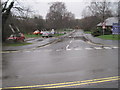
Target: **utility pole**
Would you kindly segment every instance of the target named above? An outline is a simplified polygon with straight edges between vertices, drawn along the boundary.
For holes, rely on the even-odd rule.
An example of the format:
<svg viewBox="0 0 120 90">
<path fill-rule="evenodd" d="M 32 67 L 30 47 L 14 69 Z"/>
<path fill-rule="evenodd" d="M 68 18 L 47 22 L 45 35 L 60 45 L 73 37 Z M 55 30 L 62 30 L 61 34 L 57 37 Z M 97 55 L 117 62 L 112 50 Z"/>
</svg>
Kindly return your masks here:
<svg viewBox="0 0 120 90">
<path fill-rule="evenodd" d="M 105 21 L 104 23 L 105 17 L 105 5 L 106 1 L 104 1 L 103 4 L 103 15 L 102 24 L 103 34 L 104 36 L 105 28 Z"/>
<path fill-rule="evenodd" d="M 119 18 L 118 23 L 120 23 L 120 0 L 118 3 L 118 20 Z"/>
<path fill-rule="evenodd" d="M 120 30 L 120 1 L 118 2 L 118 30 Z M 119 31 L 120 32 L 120 31 Z M 119 34 L 120 34 L 120 33 Z"/>
</svg>

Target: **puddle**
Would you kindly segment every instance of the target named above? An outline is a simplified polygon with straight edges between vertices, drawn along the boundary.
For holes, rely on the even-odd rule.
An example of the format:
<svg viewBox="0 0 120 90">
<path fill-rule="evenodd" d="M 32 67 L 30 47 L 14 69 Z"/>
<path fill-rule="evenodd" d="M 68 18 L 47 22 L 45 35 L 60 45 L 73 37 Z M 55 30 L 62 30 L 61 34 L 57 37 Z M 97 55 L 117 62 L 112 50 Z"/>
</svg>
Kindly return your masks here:
<svg viewBox="0 0 120 90">
<path fill-rule="evenodd" d="M 96 69 L 94 70 L 90 70 L 94 73 L 103 72 L 105 70 L 103 69 Z"/>
<path fill-rule="evenodd" d="M 2 79 L 9 79 L 10 77 L 10 79 L 14 78 L 18 78 L 20 76 L 3 76 Z"/>
<path fill-rule="evenodd" d="M 3 52 L 6 51 L 19 51 L 17 50 L 3 50 Z"/>
</svg>

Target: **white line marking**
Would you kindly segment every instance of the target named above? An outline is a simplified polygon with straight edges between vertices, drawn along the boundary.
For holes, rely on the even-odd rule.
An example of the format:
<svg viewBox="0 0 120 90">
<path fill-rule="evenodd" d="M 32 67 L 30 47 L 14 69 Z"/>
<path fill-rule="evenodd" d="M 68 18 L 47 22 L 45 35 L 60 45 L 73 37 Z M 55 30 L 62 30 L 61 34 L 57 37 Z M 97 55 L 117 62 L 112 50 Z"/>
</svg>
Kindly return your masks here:
<svg viewBox="0 0 120 90">
<path fill-rule="evenodd" d="M 93 47 L 96 49 L 102 49 L 104 48 L 98 47 Z"/>
<path fill-rule="evenodd" d="M 86 48 L 84 49 L 90 50 L 94 49 L 92 48 Z"/>
<path fill-rule="evenodd" d="M 69 42 L 72 43 L 72 40 Z"/>
<path fill-rule="evenodd" d="M 58 51 L 62 51 L 60 50 L 55 50 Z"/>
<path fill-rule="evenodd" d="M 30 51 L 23 51 L 26 52 L 32 52 Z"/>
<path fill-rule="evenodd" d="M 73 50 L 71 49 L 65 49 L 68 50 Z"/>
<path fill-rule="evenodd" d="M 69 45 L 67 45 L 66 48 L 67 50 L 69 47 Z"/>
<path fill-rule="evenodd" d="M 115 49 L 116 48 L 120 48 L 118 47 L 112 47 Z"/>
<path fill-rule="evenodd" d="M 42 50 L 48 52 L 53 50 L 45 49 L 47 50 Z"/>
<path fill-rule="evenodd" d="M 104 47 L 104 49 L 113 49 L 109 47 L 108 47 Z"/>
<path fill-rule="evenodd" d="M 83 50 L 80 48 L 76 48 L 73 50 Z"/>
<path fill-rule="evenodd" d="M 4 51 L 6 52 L 0 52 L 1 53 L 11 53 L 8 51 Z"/>
</svg>

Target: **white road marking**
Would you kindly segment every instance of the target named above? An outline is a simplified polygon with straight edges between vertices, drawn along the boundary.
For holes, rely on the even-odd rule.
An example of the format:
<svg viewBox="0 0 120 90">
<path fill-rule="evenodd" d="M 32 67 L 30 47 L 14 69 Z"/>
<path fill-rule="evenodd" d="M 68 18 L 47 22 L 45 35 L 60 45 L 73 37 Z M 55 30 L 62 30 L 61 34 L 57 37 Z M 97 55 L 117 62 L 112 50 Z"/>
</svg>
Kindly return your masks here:
<svg viewBox="0 0 120 90">
<path fill-rule="evenodd" d="M 112 47 L 112 48 L 116 49 L 114 48 L 120 48 L 118 47 Z"/>
<path fill-rule="evenodd" d="M 23 51 L 26 52 L 33 52 L 31 51 Z"/>
<path fill-rule="evenodd" d="M 96 49 L 102 49 L 104 48 L 98 47 L 93 47 Z"/>
<path fill-rule="evenodd" d="M 73 50 L 71 49 L 65 49 L 68 50 Z"/>
<path fill-rule="evenodd" d="M 62 51 L 60 50 L 55 50 L 58 51 Z"/>
<path fill-rule="evenodd" d="M 46 52 L 53 51 L 49 49 L 44 49 L 46 50 L 41 50 L 29 51 L 23 51 L 26 52 L 42 52 L 40 51 L 44 52 L 45 51 Z"/>
<path fill-rule="evenodd" d="M 21 51 L 23 50 L 15 51 L 4 51 L 0 52 L 1 53 L 10 53 L 23 52 L 43 52 L 41 51 L 45 52 L 43 51 L 47 52 L 54 51 L 50 49 L 38 50 L 32 50 L 34 49 L 30 50 L 26 49 L 26 50 Z M 115 46 L 113 47 L 102 47 L 104 48 L 100 47 L 95 47 L 91 48 L 87 47 L 89 48 L 83 48 L 87 50 L 100 49 L 98 50 L 103 49 L 116 49 L 120 47 Z M 67 45 L 66 48 L 67 51 L 74 50 L 84 50 L 82 48 L 78 48 L 72 49 L 69 48 L 70 45 Z M 54 50 L 57 51 L 61 51 L 59 48 L 58 50 Z M 70 44 L 72 41 L 71 39 Z"/>
<path fill-rule="evenodd" d="M 92 48 L 86 48 L 84 49 L 90 50 L 94 49 Z"/>
<path fill-rule="evenodd" d="M 76 48 L 73 50 L 83 50 L 80 48 Z"/>
<path fill-rule="evenodd" d="M 113 49 L 110 47 L 104 47 L 104 49 Z"/>
<path fill-rule="evenodd" d="M 72 43 L 72 40 L 69 42 Z"/>
<path fill-rule="evenodd" d="M 0 52 L 1 53 L 11 53 L 8 51 L 2 51 L 4 52 Z"/>
<path fill-rule="evenodd" d="M 66 47 L 66 51 L 69 47 L 69 46 L 68 44 Z"/>
</svg>

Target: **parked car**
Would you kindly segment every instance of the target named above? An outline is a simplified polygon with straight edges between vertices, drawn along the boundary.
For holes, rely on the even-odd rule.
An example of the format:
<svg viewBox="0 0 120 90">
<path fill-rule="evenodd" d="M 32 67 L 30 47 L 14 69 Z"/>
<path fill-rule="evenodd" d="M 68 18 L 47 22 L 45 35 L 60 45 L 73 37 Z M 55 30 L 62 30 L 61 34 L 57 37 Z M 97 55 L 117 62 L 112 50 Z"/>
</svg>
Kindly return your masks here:
<svg viewBox="0 0 120 90">
<path fill-rule="evenodd" d="M 47 31 L 43 31 L 42 33 L 42 37 L 52 37 L 53 36 L 51 32 Z"/>
<path fill-rule="evenodd" d="M 25 37 L 23 33 L 19 33 L 17 34 L 11 34 L 10 37 L 7 38 L 7 40 L 11 40 L 15 42 L 18 41 L 24 41 Z"/>
<path fill-rule="evenodd" d="M 43 34 L 38 30 L 37 30 L 33 32 L 34 35 Z"/>
</svg>

